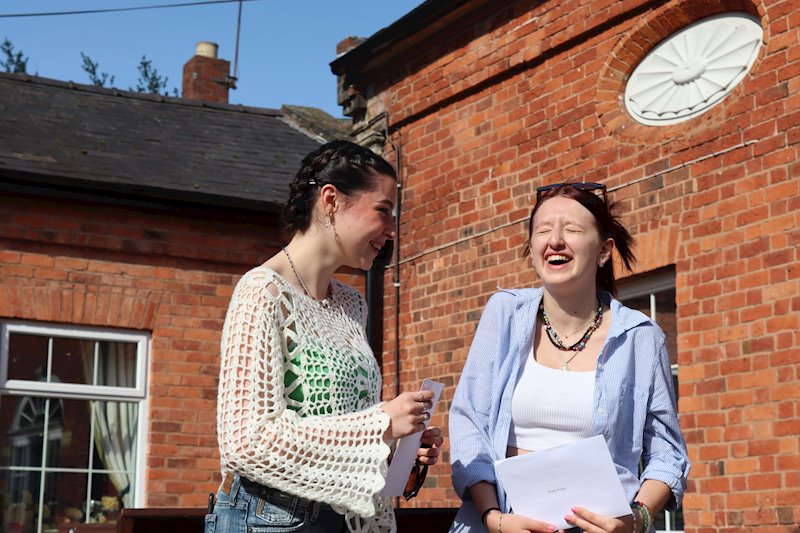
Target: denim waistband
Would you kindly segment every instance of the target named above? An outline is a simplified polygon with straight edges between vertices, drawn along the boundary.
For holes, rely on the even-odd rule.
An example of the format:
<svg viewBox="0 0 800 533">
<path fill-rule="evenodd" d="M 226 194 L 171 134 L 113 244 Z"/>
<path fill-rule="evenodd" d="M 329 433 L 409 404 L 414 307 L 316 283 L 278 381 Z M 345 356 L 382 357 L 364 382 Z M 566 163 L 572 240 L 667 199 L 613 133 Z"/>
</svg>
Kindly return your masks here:
<svg viewBox="0 0 800 533">
<path fill-rule="evenodd" d="M 237 474 L 226 473 L 220 486 L 219 492 L 228 496 L 229 502 L 231 506 L 235 506 L 240 490 L 250 495 L 264 497 L 268 494 L 280 494 L 286 497 L 295 499 L 298 503 L 306 505 L 311 511 L 312 516 L 316 516 L 321 509 L 331 509 L 330 505 L 316 501 L 294 496 L 274 488 L 263 485 L 250 480 Z"/>
</svg>

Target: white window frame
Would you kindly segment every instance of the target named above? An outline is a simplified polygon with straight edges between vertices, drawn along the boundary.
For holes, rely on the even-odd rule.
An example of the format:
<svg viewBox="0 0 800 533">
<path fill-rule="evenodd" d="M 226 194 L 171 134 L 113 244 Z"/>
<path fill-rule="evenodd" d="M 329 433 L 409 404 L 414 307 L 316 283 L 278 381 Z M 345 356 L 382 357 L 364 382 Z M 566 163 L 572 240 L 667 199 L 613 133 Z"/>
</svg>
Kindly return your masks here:
<svg viewBox="0 0 800 533">
<path fill-rule="evenodd" d="M 83 398 L 117 400 L 122 398 L 127 399 L 144 399 L 146 395 L 147 381 L 146 377 L 149 335 L 139 332 L 124 330 L 104 330 L 71 325 L 43 324 L 34 324 L 17 321 L 7 321 L 2 323 L 0 331 L 0 391 L 7 394 L 20 395 L 41 395 L 50 396 L 55 394 L 64 398 Z M 136 386 L 132 388 L 40 381 L 8 379 L 8 354 L 10 333 L 17 333 L 50 337 L 76 338 L 83 340 L 137 343 Z M 50 372 L 50 358 L 48 354 L 48 376 Z"/>
<path fill-rule="evenodd" d="M 632 280 L 628 283 L 618 288 L 616 298 L 621 301 L 626 299 L 639 297 L 650 294 L 650 309 L 652 314 L 651 318 L 655 321 L 655 294 L 653 293 L 676 288 L 676 276 L 673 271 L 652 274 L 641 280 Z"/>
<path fill-rule="evenodd" d="M 139 507 L 145 504 L 145 478 L 148 441 L 149 411 L 149 402 L 147 396 L 147 371 L 149 367 L 149 351 L 151 338 L 149 333 L 131 330 L 95 328 L 67 324 L 47 323 L 33 323 L 14 320 L 0 321 L 0 393 L 11 396 L 34 396 L 55 399 L 67 399 L 121 401 L 130 401 L 138 403 L 137 439 L 134 506 Z M 129 388 L 83 384 L 8 379 L 9 345 L 11 333 L 17 333 L 50 337 L 74 338 L 85 340 L 135 343 L 137 357 L 135 373 L 136 381 L 135 387 Z M 46 468 L 43 458 L 42 471 L 68 472 L 74 470 L 67 468 Z M 41 531 L 41 511 L 37 531 Z M 93 468 L 90 463 L 89 471 L 104 472 Z M 51 354 L 48 354 L 48 368 L 51 362 Z M 43 454 L 46 454 L 47 446 L 43 447 Z"/>
<path fill-rule="evenodd" d="M 640 280 L 633 280 L 628 284 L 618 287 L 616 298 L 620 301 L 632 298 L 636 298 L 649 295 L 650 311 L 649 317 L 657 323 L 656 293 L 676 288 L 676 275 L 674 271 L 666 271 L 648 275 Z M 683 533 L 684 530 L 679 530 L 671 529 L 672 521 L 671 512 L 664 509 L 666 529 L 656 530 L 657 532 L 672 533 Z M 676 377 L 678 372 L 678 365 L 674 363 L 671 367 L 673 377 Z"/>
</svg>

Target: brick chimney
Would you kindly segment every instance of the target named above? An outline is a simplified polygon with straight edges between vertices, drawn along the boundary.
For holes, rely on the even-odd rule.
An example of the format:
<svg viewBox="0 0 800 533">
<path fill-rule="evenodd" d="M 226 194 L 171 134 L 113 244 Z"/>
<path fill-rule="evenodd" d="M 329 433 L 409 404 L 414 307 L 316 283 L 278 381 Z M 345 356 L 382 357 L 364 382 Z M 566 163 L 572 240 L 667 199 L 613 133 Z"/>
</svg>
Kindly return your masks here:
<svg viewBox="0 0 800 533">
<path fill-rule="evenodd" d="M 362 37 L 353 36 L 349 36 L 338 42 L 336 46 L 336 52 L 337 58 L 345 53 L 349 51 L 366 41 L 366 38 Z"/>
<path fill-rule="evenodd" d="M 197 43 L 195 55 L 183 66 L 182 97 L 186 98 L 218 103 L 228 103 L 228 93 L 232 80 L 229 76 L 230 62 L 217 58 L 218 44 L 204 41 Z"/>
<path fill-rule="evenodd" d="M 355 82 L 344 75 L 339 75 L 337 78 L 337 103 L 343 108 L 342 112 L 344 116 L 352 117 L 354 123 L 361 121 L 365 115 L 367 106 L 363 91 Z M 347 53 L 366 41 L 365 37 L 348 36 L 336 45 L 336 52 L 337 58 Z"/>
</svg>

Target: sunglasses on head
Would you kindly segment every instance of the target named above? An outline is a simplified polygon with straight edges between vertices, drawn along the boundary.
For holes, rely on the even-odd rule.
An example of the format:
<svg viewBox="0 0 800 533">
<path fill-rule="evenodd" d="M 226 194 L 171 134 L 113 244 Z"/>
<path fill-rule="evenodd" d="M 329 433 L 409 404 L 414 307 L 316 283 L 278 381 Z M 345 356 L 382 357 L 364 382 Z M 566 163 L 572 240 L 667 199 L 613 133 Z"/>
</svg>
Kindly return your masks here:
<svg viewBox="0 0 800 533">
<path fill-rule="evenodd" d="M 542 197 L 547 196 L 561 189 L 570 188 L 581 191 L 595 193 L 595 191 L 601 191 L 603 200 L 607 205 L 606 186 L 603 184 L 592 182 L 583 182 L 565 183 L 557 183 L 541 186 L 536 189 L 536 202 L 538 203 Z"/>
</svg>

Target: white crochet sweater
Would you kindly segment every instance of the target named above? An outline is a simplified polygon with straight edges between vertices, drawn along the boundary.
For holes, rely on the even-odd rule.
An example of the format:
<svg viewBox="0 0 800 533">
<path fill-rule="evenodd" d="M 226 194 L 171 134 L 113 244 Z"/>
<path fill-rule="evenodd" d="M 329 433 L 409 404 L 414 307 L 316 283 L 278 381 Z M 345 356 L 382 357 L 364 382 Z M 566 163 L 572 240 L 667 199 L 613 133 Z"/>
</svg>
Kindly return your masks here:
<svg viewBox="0 0 800 533">
<path fill-rule="evenodd" d="M 377 496 L 384 483 L 390 449 L 382 439 L 391 419 L 380 409 L 381 374 L 365 335 L 366 305 L 358 291 L 334 280 L 327 307 L 305 295 L 268 267 L 259 266 L 244 275 L 237 284 L 225 320 L 222 337 L 217 425 L 222 473 L 235 473 L 261 484 L 310 500 L 329 504 L 345 517 L 350 531 L 376 532 L 395 531 L 395 521 L 390 499 Z"/>
</svg>

